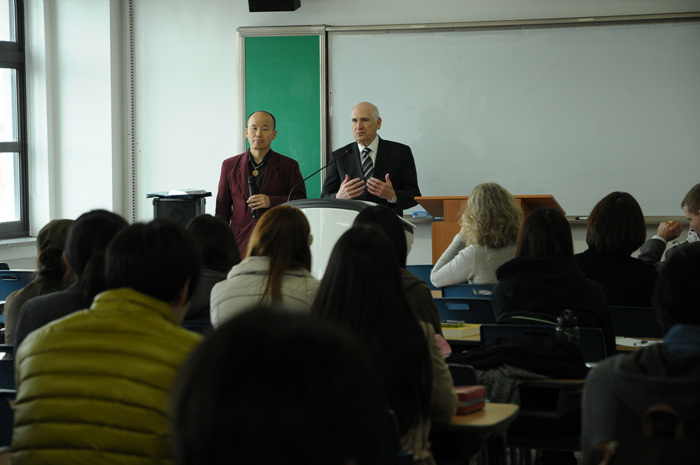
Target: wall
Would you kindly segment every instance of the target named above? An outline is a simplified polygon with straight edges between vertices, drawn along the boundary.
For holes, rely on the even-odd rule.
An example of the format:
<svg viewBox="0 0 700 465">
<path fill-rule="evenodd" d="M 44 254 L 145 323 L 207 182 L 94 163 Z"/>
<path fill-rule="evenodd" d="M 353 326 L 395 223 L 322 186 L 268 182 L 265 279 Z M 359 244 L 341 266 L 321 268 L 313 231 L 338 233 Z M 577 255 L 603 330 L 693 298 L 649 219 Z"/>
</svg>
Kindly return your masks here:
<svg viewBox="0 0 700 465">
<path fill-rule="evenodd" d="M 152 205 L 145 194 L 175 188 L 201 188 L 215 192 L 222 159 L 235 154 L 243 135 L 237 115 L 237 84 L 236 29 L 241 26 L 393 24 L 670 13 L 700 10 L 700 0 L 591 0 L 584 2 L 557 0 L 442 0 L 431 2 L 420 0 L 302 0 L 302 7 L 295 12 L 249 13 L 246 1 L 216 0 L 123 0 L 26 0 L 30 112 L 31 227 L 33 234 L 51 218 L 72 217 L 93 208 L 111 208 L 130 217 L 126 200 L 131 196 L 123 170 L 128 168 L 128 147 L 132 129 L 126 125 L 128 110 L 126 98 L 128 24 L 123 13 L 131 6 L 134 13 L 135 120 L 136 160 L 136 220 L 152 219 Z M 292 130 L 304 121 L 295 121 L 280 130 Z M 207 212 L 213 212 L 213 197 L 207 203 Z M 362 61 L 363 51 L 358 48 L 358 64 Z"/>
</svg>

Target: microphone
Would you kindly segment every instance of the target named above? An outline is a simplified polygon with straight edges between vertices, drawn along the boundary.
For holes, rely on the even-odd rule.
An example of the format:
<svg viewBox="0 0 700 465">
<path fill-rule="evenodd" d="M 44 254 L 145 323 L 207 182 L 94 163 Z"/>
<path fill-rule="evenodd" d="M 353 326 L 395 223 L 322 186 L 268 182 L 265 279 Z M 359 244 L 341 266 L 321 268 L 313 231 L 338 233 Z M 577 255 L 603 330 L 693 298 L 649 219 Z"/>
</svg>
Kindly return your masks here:
<svg viewBox="0 0 700 465">
<path fill-rule="evenodd" d="M 337 162 L 341 158 L 352 152 L 352 151 L 349 147 L 345 152 L 317 170 L 302 180 L 295 184 L 289 192 L 287 202 L 289 202 L 292 194 L 299 185 L 312 177 L 329 166 Z"/>
<path fill-rule="evenodd" d="M 255 181 L 255 177 L 253 176 L 248 176 L 249 197 L 260 193 L 257 185 Z M 251 214 L 254 220 L 258 220 L 258 212 L 257 210 L 253 210 L 253 208 L 251 205 Z"/>
</svg>

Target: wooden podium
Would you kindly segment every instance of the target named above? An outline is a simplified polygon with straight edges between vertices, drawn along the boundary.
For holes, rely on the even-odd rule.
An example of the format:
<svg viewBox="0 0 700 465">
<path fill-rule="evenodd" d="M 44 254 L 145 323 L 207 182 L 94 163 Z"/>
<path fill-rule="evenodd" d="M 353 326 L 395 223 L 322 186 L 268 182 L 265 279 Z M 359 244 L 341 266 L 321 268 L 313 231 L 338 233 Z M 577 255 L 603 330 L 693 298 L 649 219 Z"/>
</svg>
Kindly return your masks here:
<svg viewBox="0 0 700 465">
<path fill-rule="evenodd" d="M 443 217 L 444 221 L 433 221 L 432 226 L 432 263 L 436 262 L 451 243 L 454 237 L 460 230 L 459 220 L 461 211 L 469 196 L 445 196 L 443 197 L 415 197 L 416 201 L 434 218 Z M 538 208 L 543 207 L 555 208 L 565 215 L 565 212 L 552 195 L 515 195 L 518 204 L 522 209 L 525 215 Z"/>
</svg>

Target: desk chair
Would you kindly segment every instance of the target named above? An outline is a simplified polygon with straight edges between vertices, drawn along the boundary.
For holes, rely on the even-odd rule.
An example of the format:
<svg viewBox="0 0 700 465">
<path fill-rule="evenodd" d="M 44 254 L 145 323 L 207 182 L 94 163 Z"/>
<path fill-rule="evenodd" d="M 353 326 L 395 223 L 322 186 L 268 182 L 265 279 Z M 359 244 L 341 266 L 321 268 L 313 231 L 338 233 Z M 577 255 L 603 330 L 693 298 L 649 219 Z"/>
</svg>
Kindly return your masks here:
<svg viewBox="0 0 700 465">
<path fill-rule="evenodd" d="M 478 384 L 476 372 L 474 368 L 470 365 L 454 363 L 448 363 L 447 365 L 453 380 L 453 386 L 470 386 Z"/>
<path fill-rule="evenodd" d="M 383 428 L 382 432 L 383 436 L 381 456 L 380 455 L 379 465 L 409 465 L 413 464 L 413 451 L 406 451 L 402 449 L 401 440 L 398 427 L 397 419 L 393 410 L 388 409 L 384 411 L 383 422 Z"/>
<path fill-rule="evenodd" d="M 483 346 L 494 344 L 498 338 L 508 338 L 527 335 L 546 337 L 556 337 L 556 327 L 552 325 L 526 325 L 504 324 L 483 324 L 480 328 L 481 344 Z M 602 329 L 598 328 L 579 328 L 580 340 L 580 345 L 585 363 L 594 363 L 600 361 L 607 357 L 605 340 Z"/>
<path fill-rule="evenodd" d="M 616 336 L 632 337 L 637 338 L 663 338 L 664 334 L 656 319 L 653 309 L 649 307 L 615 306 L 609 306 L 611 311 L 615 327 L 615 332 Z"/>
<path fill-rule="evenodd" d="M 5 271 L 0 271 L 0 301 L 4 302 L 9 294 L 24 287 L 32 281 L 34 273 L 33 271 L 21 270 L 9 270 Z M 0 316 L 0 323 L 4 325 L 4 311 Z"/>
<path fill-rule="evenodd" d="M 439 311 L 441 321 L 450 320 L 456 320 L 474 324 L 496 324 L 495 314 L 492 307 L 490 299 L 488 300 L 476 298 L 466 298 L 445 297 L 433 299 Z"/>
<path fill-rule="evenodd" d="M 507 444 L 511 449 L 511 462 L 526 465 L 531 463 L 531 451 L 552 450 L 573 452 L 580 449 L 580 431 L 581 397 L 585 380 L 547 380 L 529 381 L 520 387 L 521 407 L 519 418 L 510 426 Z M 500 324 L 498 325 L 482 325 L 480 329 L 482 346 L 493 344 L 499 339 L 529 335 L 540 337 L 556 337 L 556 327 L 552 325 L 522 325 Z M 579 328 L 582 353 L 585 362 L 597 362 L 606 357 L 606 349 L 602 328 Z"/>
<path fill-rule="evenodd" d="M 459 297 L 477 299 L 490 300 L 492 296 L 492 292 L 495 284 L 460 284 L 443 287 L 443 297 Z"/>
<path fill-rule="evenodd" d="M 13 420 L 14 416 L 13 409 L 11 404 L 14 400 L 16 396 L 16 391 L 14 389 L 0 389 L 0 447 L 10 446 L 12 440 Z"/>
<path fill-rule="evenodd" d="M 15 389 L 15 378 L 14 355 L 14 346 L 10 345 L 0 344 L 0 353 L 8 353 L 12 355 L 6 358 L 0 359 L 0 389 Z"/>
<path fill-rule="evenodd" d="M 214 329 L 209 318 L 201 318 L 199 319 L 182 320 L 181 327 L 205 336 Z"/>
<path fill-rule="evenodd" d="M 438 291 L 442 294 L 442 288 L 437 287 L 433 285 L 430 279 L 430 275 L 434 265 L 430 264 L 421 264 L 417 265 L 407 265 L 406 268 L 409 271 L 426 282 L 426 283 L 432 291 Z"/>
</svg>

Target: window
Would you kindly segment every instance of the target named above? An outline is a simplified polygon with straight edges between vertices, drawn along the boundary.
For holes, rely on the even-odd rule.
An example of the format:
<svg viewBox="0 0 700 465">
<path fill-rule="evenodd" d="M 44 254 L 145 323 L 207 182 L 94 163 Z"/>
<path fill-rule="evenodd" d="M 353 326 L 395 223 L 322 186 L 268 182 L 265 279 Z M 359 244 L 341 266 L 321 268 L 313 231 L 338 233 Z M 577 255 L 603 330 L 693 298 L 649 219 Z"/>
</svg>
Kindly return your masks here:
<svg viewBox="0 0 700 465">
<path fill-rule="evenodd" d="M 23 29 L 23 6 L 21 0 L 0 0 L 0 238 L 18 237 L 28 235 L 26 124 L 26 104 Z"/>
</svg>

